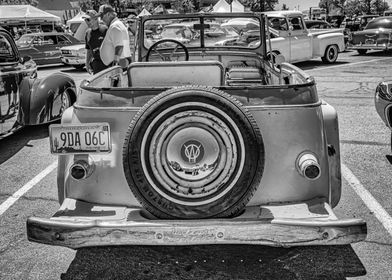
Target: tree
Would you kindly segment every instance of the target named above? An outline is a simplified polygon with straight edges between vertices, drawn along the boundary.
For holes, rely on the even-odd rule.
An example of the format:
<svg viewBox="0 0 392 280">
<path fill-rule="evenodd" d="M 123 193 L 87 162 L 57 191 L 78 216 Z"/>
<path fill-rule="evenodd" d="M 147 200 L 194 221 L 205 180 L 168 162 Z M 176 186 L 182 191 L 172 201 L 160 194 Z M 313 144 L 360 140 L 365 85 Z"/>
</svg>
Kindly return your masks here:
<svg viewBox="0 0 392 280">
<path fill-rule="evenodd" d="M 345 4 L 346 0 L 320 0 L 319 7 L 325 9 L 326 11 L 327 16 L 329 15 L 331 10 L 336 8 L 341 9 L 342 13 L 344 13 L 345 9 Z"/>
<path fill-rule="evenodd" d="M 328 12 L 331 7 L 335 7 L 342 8 L 345 15 L 350 16 L 365 14 L 382 14 L 384 11 L 389 9 L 389 5 L 383 0 L 345 0 L 347 1 L 341 0 L 320 0 L 319 7 L 324 8 Z"/>
<path fill-rule="evenodd" d="M 250 7 L 251 11 L 256 12 L 270 11 L 274 10 L 275 5 L 278 4 L 278 0 L 244 0 L 240 2 L 245 6 Z"/>
<path fill-rule="evenodd" d="M 194 0 L 180 0 L 172 2 L 172 7 L 180 13 L 190 13 L 195 12 L 196 6 L 196 4 Z"/>
</svg>

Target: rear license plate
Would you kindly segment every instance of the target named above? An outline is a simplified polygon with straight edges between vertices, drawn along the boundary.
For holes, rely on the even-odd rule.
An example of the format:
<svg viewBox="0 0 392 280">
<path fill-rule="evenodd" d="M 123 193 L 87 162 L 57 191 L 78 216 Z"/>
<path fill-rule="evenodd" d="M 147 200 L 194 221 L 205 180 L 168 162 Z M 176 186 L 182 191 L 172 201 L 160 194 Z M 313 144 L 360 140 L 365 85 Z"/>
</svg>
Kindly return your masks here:
<svg viewBox="0 0 392 280">
<path fill-rule="evenodd" d="M 51 151 L 52 154 L 67 154 L 90 153 L 107 153 L 111 151 L 110 127 L 108 123 L 89 123 L 87 124 L 59 124 L 50 125 L 49 130 L 49 135 Z"/>
</svg>

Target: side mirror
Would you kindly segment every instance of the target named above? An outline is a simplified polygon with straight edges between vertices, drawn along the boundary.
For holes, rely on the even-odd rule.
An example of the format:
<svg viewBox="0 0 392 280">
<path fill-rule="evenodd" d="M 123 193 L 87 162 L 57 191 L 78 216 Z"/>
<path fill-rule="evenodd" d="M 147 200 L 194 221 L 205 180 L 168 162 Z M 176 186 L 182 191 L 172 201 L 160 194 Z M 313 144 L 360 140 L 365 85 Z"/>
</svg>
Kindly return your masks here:
<svg viewBox="0 0 392 280">
<path fill-rule="evenodd" d="M 293 31 L 294 29 L 294 28 L 291 24 L 289 27 L 289 31 Z"/>
</svg>

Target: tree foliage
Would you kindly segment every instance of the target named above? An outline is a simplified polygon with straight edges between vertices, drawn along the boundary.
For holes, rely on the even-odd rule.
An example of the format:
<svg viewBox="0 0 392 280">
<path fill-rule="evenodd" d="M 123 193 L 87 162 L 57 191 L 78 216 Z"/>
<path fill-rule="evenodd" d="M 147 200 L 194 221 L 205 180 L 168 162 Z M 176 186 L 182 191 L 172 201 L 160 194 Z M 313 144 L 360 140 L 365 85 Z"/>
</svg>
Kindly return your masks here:
<svg viewBox="0 0 392 280">
<path fill-rule="evenodd" d="M 196 5 L 195 1 L 191 0 L 181 0 L 173 2 L 173 8 L 179 12 L 180 13 L 190 13 L 195 12 Z"/>
<path fill-rule="evenodd" d="M 325 8 L 327 13 L 334 8 L 341 8 L 344 14 L 350 16 L 364 14 L 382 14 L 384 11 L 389 9 L 389 6 L 387 2 L 383 0 L 320 0 L 319 5 L 320 8 Z"/>
<path fill-rule="evenodd" d="M 239 1 L 245 6 L 248 7 L 254 12 L 266 11 L 270 11 L 274 10 L 276 3 L 277 5 L 279 1 L 277 0 L 241 0 L 243 1 Z"/>
</svg>

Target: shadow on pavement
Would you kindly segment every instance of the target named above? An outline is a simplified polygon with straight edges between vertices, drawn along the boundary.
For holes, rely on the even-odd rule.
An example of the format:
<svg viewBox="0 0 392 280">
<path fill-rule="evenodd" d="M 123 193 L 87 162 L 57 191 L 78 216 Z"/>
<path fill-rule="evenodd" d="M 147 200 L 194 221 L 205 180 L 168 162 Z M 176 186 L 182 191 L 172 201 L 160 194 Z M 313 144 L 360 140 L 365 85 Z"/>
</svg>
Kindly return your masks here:
<svg viewBox="0 0 392 280">
<path fill-rule="evenodd" d="M 27 145 L 30 145 L 27 143 L 31 140 L 41 139 L 49 136 L 48 129 L 48 124 L 44 124 L 40 125 L 32 126 L 27 126 L 22 128 L 14 133 L 0 140 L 0 164 L 6 161 L 14 155 L 20 150 Z"/>
<path fill-rule="evenodd" d="M 286 248 L 276 248 L 264 246 L 240 245 L 204 245 L 202 246 L 137 246 L 84 248 L 77 251 L 75 258 L 66 272 L 60 276 L 62 280 L 95 279 L 166 279 L 174 280 L 195 279 L 286 279 L 345 279 L 349 277 L 361 276 L 366 274 L 366 270 L 350 245 L 340 246 L 319 246 Z"/>
</svg>

